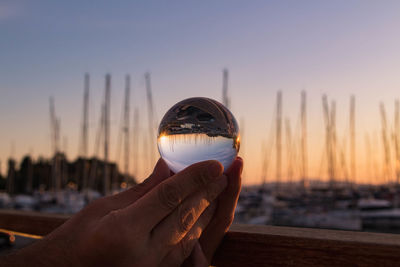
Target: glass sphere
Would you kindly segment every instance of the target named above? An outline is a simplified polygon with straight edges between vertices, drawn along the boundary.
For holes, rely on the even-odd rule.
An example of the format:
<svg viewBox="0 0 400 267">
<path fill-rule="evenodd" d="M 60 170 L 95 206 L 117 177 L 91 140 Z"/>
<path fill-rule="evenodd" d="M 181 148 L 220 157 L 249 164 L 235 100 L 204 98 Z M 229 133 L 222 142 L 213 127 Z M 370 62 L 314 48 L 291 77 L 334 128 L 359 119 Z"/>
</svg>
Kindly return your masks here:
<svg viewBox="0 0 400 267">
<path fill-rule="evenodd" d="M 207 160 L 217 160 L 223 165 L 226 172 L 238 154 L 240 143 L 239 128 L 235 118 L 229 110 L 220 103 L 212 99 L 201 97 L 196 97 L 184 100 L 174 105 L 164 116 L 159 125 L 157 142 L 160 155 L 166 162 L 171 170 L 176 173 L 182 170 L 188 166 L 195 163 Z"/>
</svg>

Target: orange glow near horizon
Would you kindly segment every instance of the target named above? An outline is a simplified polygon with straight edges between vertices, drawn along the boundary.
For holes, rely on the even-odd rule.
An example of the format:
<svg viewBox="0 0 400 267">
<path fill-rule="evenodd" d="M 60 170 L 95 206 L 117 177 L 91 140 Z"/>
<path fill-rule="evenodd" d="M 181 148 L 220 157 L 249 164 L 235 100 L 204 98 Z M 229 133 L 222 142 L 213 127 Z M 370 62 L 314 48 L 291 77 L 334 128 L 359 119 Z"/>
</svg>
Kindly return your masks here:
<svg viewBox="0 0 400 267">
<path fill-rule="evenodd" d="M 338 109 L 337 120 L 337 140 L 335 164 L 336 173 L 335 179 L 342 182 L 349 180 L 353 182 L 377 184 L 391 182 L 395 182 L 397 164 L 394 143 L 389 142 L 390 156 L 389 168 L 385 170 L 384 153 L 382 142 L 382 132 L 378 109 L 370 110 L 370 116 L 366 119 L 360 115 L 360 109 L 357 105 L 356 122 L 356 178 L 349 177 L 350 155 L 348 125 L 348 114 L 342 109 Z M 271 98 L 269 108 L 270 112 L 267 119 L 263 120 L 261 125 L 257 121 L 259 117 L 252 120 L 246 120 L 246 128 L 241 128 L 242 134 L 236 138 L 242 143 L 239 154 L 244 160 L 245 165 L 243 183 L 247 185 L 258 184 L 262 182 L 264 160 L 267 160 L 266 182 L 271 182 L 275 180 L 276 151 L 275 138 L 274 117 L 273 112 L 274 102 Z M 313 112 L 318 104 L 311 101 L 307 113 L 308 124 L 307 129 L 308 178 L 312 180 L 317 179 L 324 181 L 329 181 L 325 142 L 326 135 L 321 108 L 317 114 Z M 292 121 L 297 123 L 293 129 L 290 143 L 293 147 L 288 147 L 286 130 L 282 130 L 282 182 L 298 181 L 301 179 L 300 136 L 298 121 L 299 108 L 301 104 L 297 103 L 297 107 L 293 105 L 284 105 L 284 113 Z M 150 144 L 156 151 L 156 143 L 154 138 L 154 144 L 148 141 L 148 134 L 146 129 L 141 128 L 140 132 L 138 172 L 134 172 L 130 163 L 131 173 L 137 176 L 140 182 L 151 173 L 154 164 L 148 161 L 148 152 L 144 151 Z M 392 140 L 394 123 L 393 116 L 388 116 L 388 122 L 387 137 Z M 6 172 L 6 160 L 10 155 L 3 149 L 2 154 L 2 173 Z M 49 157 L 49 153 L 42 153 L 43 149 L 38 149 L 33 155 L 35 159 L 41 156 Z M 26 154 L 24 150 L 18 148 L 18 152 L 14 156 L 18 161 Z M 111 145 L 111 150 L 117 142 L 116 137 L 116 132 L 114 128 Z M 233 112 L 237 118 L 248 118 L 237 112 L 233 108 Z M 71 161 L 77 154 L 67 152 L 67 156 Z M 166 138 L 162 133 L 159 137 L 161 141 Z M 42 145 L 44 150 L 48 150 L 48 146 Z M 123 159 L 118 163 L 123 167 Z M 78 139 L 74 139 L 74 144 L 78 143 Z M 135 160 L 131 155 L 131 162 Z M 97 156 L 102 157 L 102 152 Z M 310 96 L 312 100 L 316 96 Z M 290 160 L 287 153 L 291 155 Z M 47 140 L 41 144 L 46 144 Z"/>
</svg>

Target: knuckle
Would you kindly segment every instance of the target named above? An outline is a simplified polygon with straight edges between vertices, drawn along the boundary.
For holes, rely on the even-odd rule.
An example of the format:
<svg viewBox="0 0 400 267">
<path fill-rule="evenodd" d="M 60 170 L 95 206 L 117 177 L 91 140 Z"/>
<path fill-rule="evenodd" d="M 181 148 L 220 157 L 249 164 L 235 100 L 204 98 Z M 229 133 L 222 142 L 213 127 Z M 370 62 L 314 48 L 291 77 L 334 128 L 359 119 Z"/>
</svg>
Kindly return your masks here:
<svg viewBox="0 0 400 267">
<path fill-rule="evenodd" d="M 180 206 L 178 210 L 178 216 L 179 220 L 178 224 L 179 232 L 183 233 L 188 232 L 194 223 L 195 216 L 193 208 L 185 207 Z"/>
<path fill-rule="evenodd" d="M 114 210 L 110 211 L 107 215 L 107 221 L 112 224 L 118 222 L 119 212 L 118 210 Z"/>
<path fill-rule="evenodd" d="M 194 171 L 192 177 L 195 177 L 194 182 L 197 187 L 203 187 L 208 184 L 209 179 L 207 169 L 203 169 L 202 171 L 194 173 Z"/>
<path fill-rule="evenodd" d="M 215 184 L 212 184 L 206 188 L 206 197 L 208 200 L 212 200 L 216 198 L 220 193 L 221 192 L 220 187 Z"/>
<path fill-rule="evenodd" d="M 116 227 L 120 225 L 119 221 L 119 215 L 118 211 L 114 211 L 109 212 L 104 218 L 102 218 L 100 222 L 95 229 L 94 234 L 95 232 L 95 240 L 103 244 L 107 247 L 112 247 L 120 245 L 121 243 L 124 244 L 126 236 L 125 232 L 126 228 L 124 226 Z M 113 238 L 117 236 L 120 238 Z"/>
<path fill-rule="evenodd" d="M 200 172 L 199 179 L 199 181 L 203 184 L 201 185 L 206 185 L 209 181 L 209 173 L 207 168 L 202 168 L 204 169 Z"/>
<path fill-rule="evenodd" d="M 158 198 L 160 202 L 166 209 L 170 210 L 175 208 L 180 202 L 180 191 L 176 185 L 169 183 L 165 183 L 160 186 L 160 187 L 158 191 Z"/>
</svg>

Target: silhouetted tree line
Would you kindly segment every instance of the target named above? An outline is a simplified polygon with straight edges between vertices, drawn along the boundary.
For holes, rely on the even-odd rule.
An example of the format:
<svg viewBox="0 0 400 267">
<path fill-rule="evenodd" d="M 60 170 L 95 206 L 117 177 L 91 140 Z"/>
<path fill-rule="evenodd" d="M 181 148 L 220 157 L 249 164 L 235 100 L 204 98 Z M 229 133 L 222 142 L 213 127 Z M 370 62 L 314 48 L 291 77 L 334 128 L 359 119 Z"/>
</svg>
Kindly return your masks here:
<svg viewBox="0 0 400 267">
<path fill-rule="evenodd" d="M 0 176 L 0 190 L 6 191 L 10 194 L 31 194 L 35 191 L 40 190 L 62 190 L 68 187 L 73 187 L 80 191 L 84 189 L 90 189 L 103 192 L 104 188 L 104 173 L 105 165 L 104 161 L 94 157 L 89 159 L 79 158 L 72 162 L 68 161 L 64 154 L 59 153 L 50 159 L 40 158 L 34 162 L 30 156 L 25 156 L 18 167 L 15 160 L 11 159 L 8 160 L 8 168 L 6 177 Z M 136 183 L 132 176 L 126 176 L 119 172 L 117 164 L 108 162 L 108 168 L 110 189 L 119 188 L 123 182 L 127 182 L 128 185 Z"/>
</svg>

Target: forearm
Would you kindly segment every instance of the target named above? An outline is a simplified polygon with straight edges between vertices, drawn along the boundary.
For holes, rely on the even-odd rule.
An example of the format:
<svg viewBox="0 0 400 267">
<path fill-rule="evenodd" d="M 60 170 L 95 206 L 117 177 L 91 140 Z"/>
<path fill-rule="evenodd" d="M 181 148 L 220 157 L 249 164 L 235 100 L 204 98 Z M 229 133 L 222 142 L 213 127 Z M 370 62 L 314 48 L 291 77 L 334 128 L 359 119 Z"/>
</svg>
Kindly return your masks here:
<svg viewBox="0 0 400 267">
<path fill-rule="evenodd" d="M 42 239 L 26 247 L 1 257 L 0 258 L 0 267 L 7 266 L 29 266 L 36 267 L 58 266 L 56 267 L 71 266 L 77 267 L 80 265 L 72 262 L 72 259 L 66 256 L 67 251 L 63 252 L 61 248 L 56 245 L 56 242 L 50 242 L 46 239 Z"/>
<path fill-rule="evenodd" d="M 43 253 L 39 250 L 35 249 L 36 245 L 37 244 L 33 244 L 29 246 L 12 252 L 4 256 L 0 257 L 0 265 L 1 267 L 6 266 L 22 266 L 29 264 L 27 265 L 35 267 L 38 266 L 49 266 L 46 262 L 42 262 Z"/>
</svg>

